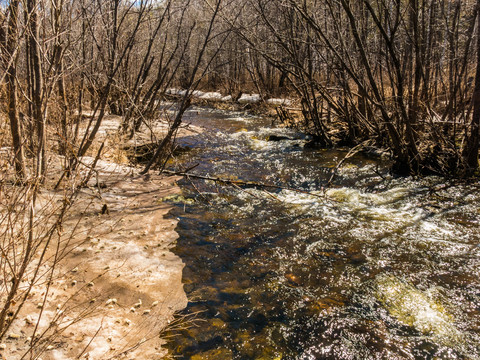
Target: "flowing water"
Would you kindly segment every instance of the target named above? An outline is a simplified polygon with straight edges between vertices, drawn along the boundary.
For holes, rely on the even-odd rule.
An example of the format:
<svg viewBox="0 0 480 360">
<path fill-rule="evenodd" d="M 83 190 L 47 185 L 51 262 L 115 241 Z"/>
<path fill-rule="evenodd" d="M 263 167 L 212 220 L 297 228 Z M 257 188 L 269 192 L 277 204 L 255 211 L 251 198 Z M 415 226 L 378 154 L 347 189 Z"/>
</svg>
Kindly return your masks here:
<svg viewBox="0 0 480 360">
<path fill-rule="evenodd" d="M 308 138 L 292 130 L 272 127 L 267 120 L 234 113 L 198 108 L 187 113 L 186 120 L 204 128 L 203 134 L 182 139 L 181 146 L 190 150 L 182 153 L 170 166 L 182 169 L 198 164 L 192 173 L 273 184 L 302 191 L 268 188 L 268 192 L 254 187 L 238 188 L 195 179 L 182 180 L 183 196 L 170 199 L 176 206 L 171 215 L 180 219 L 177 229 L 180 237 L 174 251 L 186 262 L 183 277 L 189 302 L 185 314 L 197 314 L 190 328 L 186 322 L 169 342 L 170 353 L 180 359 L 480 359 L 480 186 L 473 184 L 453 185 L 440 178 L 415 179 L 395 178 L 389 175 L 387 163 L 360 155 L 349 158 L 339 170 L 330 187 L 326 188 L 332 169 L 347 153 L 340 150 L 315 150 L 304 148 Z"/>
</svg>

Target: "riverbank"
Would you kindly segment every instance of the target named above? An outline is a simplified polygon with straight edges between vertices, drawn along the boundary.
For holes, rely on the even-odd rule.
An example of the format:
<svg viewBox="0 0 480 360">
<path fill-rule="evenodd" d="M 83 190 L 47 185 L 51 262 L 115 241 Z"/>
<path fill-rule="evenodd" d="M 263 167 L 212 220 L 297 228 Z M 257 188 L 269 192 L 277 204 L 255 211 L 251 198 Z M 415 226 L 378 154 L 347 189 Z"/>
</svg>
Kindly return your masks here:
<svg viewBox="0 0 480 360">
<path fill-rule="evenodd" d="M 94 175 L 80 191 L 62 224 L 58 239 L 46 248 L 45 263 L 41 268 L 42 273 L 0 347 L 0 359 L 19 359 L 26 354 L 45 360 L 74 359 L 81 357 L 88 359 L 161 359 L 167 352 L 161 347 L 166 343 L 160 336 L 174 318 L 174 313 L 186 307 L 187 301 L 182 282 L 183 261 L 170 251 L 178 236 L 175 230 L 177 220 L 164 218 L 171 208 L 163 199 L 177 195 L 180 190 L 176 183 L 179 177 L 168 177 L 154 174 L 138 175 L 140 169 L 126 164 L 126 155 L 120 146 L 115 146 L 120 117 L 109 116 L 103 124 L 96 141 L 106 143 L 105 151 L 95 167 Z M 39 195 L 37 214 L 52 210 L 65 199 L 65 191 L 54 191 L 48 183 Z M 86 156 L 81 162 L 86 167 L 79 172 L 85 176 L 95 158 Z M 47 183 L 58 179 L 61 169 L 59 165 L 54 165 Z M 55 258 L 61 258 L 53 269 L 49 268 Z M 143 134 L 136 137 L 136 144 L 141 144 Z M 31 350 L 32 337 L 39 340 Z M 188 135 L 190 130 L 182 130 L 180 136 Z M 60 164 L 62 159 L 55 159 L 52 164 Z M 159 131 L 167 127 L 157 123 Z"/>
</svg>

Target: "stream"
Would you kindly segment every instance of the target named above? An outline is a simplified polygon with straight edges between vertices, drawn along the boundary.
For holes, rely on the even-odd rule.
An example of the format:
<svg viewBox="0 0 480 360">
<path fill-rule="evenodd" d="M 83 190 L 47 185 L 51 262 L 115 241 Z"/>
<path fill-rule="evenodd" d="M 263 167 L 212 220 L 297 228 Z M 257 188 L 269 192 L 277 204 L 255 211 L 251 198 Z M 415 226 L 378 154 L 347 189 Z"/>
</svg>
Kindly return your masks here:
<svg viewBox="0 0 480 360">
<path fill-rule="evenodd" d="M 239 188 L 191 178 L 180 181 L 183 195 L 166 200 L 175 204 L 170 216 L 180 219 L 176 230 L 180 236 L 173 251 L 186 263 L 183 274 L 184 287 L 190 303 L 183 313 L 185 320 L 180 329 L 171 332 L 168 347 L 172 358 L 187 359 L 480 359 L 480 187 L 477 183 L 457 185 L 435 176 L 421 179 L 391 177 L 388 171 L 388 162 L 358 154 L 345 161 L 328 189 L 324 189 L 336 164 L 347 154 L 347 150 L 316 150 L 305 147 L 308 137 L 291 129 L 276 128 L 270 120 L 235 112 L 195 108 L 185 114 L 184 122 L 203 127 L 203 133 L 180 139 L 179 144 L 183 150 L 167 167 L 174 169 L 187 169 L 197 164 L 191 173 L 278 185 L 284 189 Z"/>
</svg>

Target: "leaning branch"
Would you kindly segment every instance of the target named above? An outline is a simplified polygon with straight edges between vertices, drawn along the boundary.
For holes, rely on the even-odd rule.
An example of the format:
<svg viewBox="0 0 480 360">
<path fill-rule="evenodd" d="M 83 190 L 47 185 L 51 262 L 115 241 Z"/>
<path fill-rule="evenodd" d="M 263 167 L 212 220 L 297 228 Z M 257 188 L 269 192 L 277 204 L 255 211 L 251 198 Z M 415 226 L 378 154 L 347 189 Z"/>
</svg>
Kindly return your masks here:
<svg viewBox="0 0 480 360">
<path fill-rule="evenodd" d="M 183 172 L 183 171 L 178 172 L 174 171 L 167 170 L 163 170 L 163 173 L 174 176 L 182 176 L 204 180 L 212 181 L 217 183 L 239 187 L 254 188 L 263 190 L 268 189 L 286 190 L 309 195 L 320 198 L 325 199 L 325 194 L 318 194 L 294 188 L 277 185 L 273 184 L 269 184 L 251 181 L 234 180 L 218 177 L 208 176 L 189 173 L 188 171 Z"/>
</svg>

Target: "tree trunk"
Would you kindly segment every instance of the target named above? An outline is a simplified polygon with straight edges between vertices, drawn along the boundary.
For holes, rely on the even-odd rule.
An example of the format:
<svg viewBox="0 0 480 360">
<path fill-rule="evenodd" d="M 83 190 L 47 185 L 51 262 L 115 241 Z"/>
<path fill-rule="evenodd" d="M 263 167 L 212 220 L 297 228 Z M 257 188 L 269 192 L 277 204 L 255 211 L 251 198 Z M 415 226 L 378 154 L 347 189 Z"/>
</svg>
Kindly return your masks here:
<svg viewBox="0 0 480 360">
<path fill-rule="evenodd" d="M 54 28 L 55 44 L 53 50 L 53 60 L 55 72 L 57 90 L 60 113 L 61 134 L 59 142 L 59 153 L 62 155 L 67 155 L 70 140 L 69 136 L 68 121 L 67 101 L 65 85 L 64 66 L 63 60 L 64 52 L 64 47 L 61 40 L 62 34 L 62 23 L 63 1 L 55 0 L 52 13 Z"/>
<path fill-rule="evenodd" d="M 463 150 L 463 168 L 465 175 L 471 175 L 478 167 L 479 139 L 480 134 L 479 130 L 480 126 L 480 16 L 477 16 L 478 21 L 477 28 L 477 66 L 475 80 L 475 85 L 472 99 L 473 105 L 473 115 L 470 127 L 465 146 Z M 480 0 L 477 0 L 477 5 L 475 11 L 480 12 Z"/>
<path fill-rule="evenodd" d="M 27 39 L 29 47 L 29 52 L 32 78 L 29 81 L 29 87 L 31 88 L 32 100 L 32 114 L 37 134 L 37 145 L 35 150 L 36 162 L 36 176 L 43 177 L 46 171 L 46 162 L 45 149 L 46 133 L 44 112 L 42 108 L 42 98 L 43 82 L 40 55 L 39 42 L 39 29 L 37 9 L 38 5 L 36 0 L 27 0 L 27 18 L 29 19 L 28 28 Z"/>
<path fill-rule="evenodd" d="M 15 51 L 18 44 L 17 39 L 17 28 L 18 16 L 19 0 L 15 0 L 10 3 L 9 10 L 10 17 L 8 23 L 8 29 L 5 47 L 7 57 L 6 59 L 10 64 L 8 67 L 6 75 L 8 107 L 8 111 L 14 151 L 14 160 L 16 176 L 20 180 L 24 179 L 26 174 L 24 155 L 24 150 L 21 133 L 21 128 L 18 114 L 17 105 L 16 68 L 16 61 L 12 61 L 14 56 L 16 59 Z"/>
<path fill-rule="evenodd" d="M 61 45 L 57 43 L 55 51 L 56 59 L 55 58 L 56 65 L 57 87 L 58 94 L 59 104 L 61 115 L 61 137 L 60 142 L 59 151 L 61 155 L 67 155 L 70 140 L 69 136 L 68 121 L 68 117 L 67 100 L 66 95 L 64 74 L 63 57 L 63 50 Z"/>
</svg>

